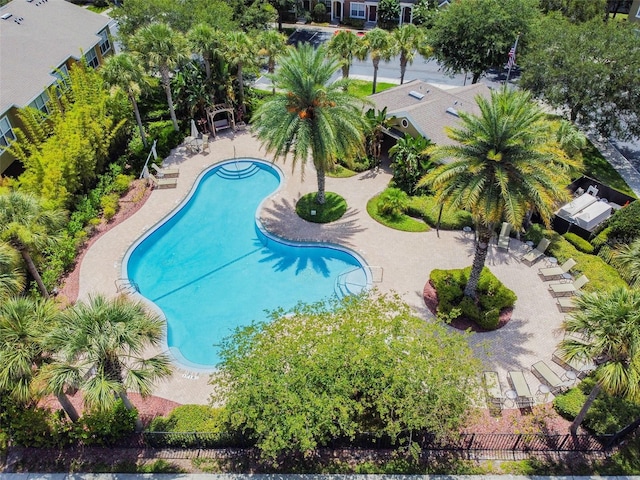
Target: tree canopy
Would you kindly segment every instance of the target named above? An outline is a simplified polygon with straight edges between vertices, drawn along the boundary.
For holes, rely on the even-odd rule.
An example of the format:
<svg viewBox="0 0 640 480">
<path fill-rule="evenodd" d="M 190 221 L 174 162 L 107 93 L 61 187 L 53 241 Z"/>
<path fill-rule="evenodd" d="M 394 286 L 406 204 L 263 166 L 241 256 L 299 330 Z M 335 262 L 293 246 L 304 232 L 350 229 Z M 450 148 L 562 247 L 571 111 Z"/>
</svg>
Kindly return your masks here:
<svg viewBox="0 0 640 480">
<path fill-rule="evenodd" d="M 386 437 L 397 442 L 409 439 L 412 432 L 427 431 L 441 438 L 457 430 L 471 404 L 480 367 L 468 345 L 465 334 L 450 331 L 440 324 L 426 322 L 412 313 L 410 308 L 395 296 L 371 294 L 310 305 L 300 305 L 291 312 L 277 311 L 272 313 L 270 321 L 239 329 L 222 344 L 219 373 L 211 377 L 215 393 L 211 400 L 225 402 L 231 424 L 254 439 L 264 459 L 275 459 L 279 454 L 307 453 L 333 439 L 352 439 L 359 433 L 368 432 L 376 437 Z"/>
<path fill-rule="evenodd" d="M 604 22 L 598 19 L 583 23 L 575 24 L 558 15 L 551 15 L 540 22 L 521 61 L 523 72 L 520 84 L 554 107 L 565 111 L 570 119 L 588 129 L 593 129 L 606 138 L 613 136 L 624 139 L 640 136 L 640 79 L 640 49 L 632 26 L 619 22 Z"/>
<path fill-rule="evenodd" d="M 539 13 L 536 0 L 466 0 L 453 3 L 438 13 L 430 33 L 431 45 L 435 56 L 445 70 L 451 73 L 471 72 L 473 76 L 472 82 L 476 83 L 485 72 L 491 68 L 505 64 L 508 59 L 508 52 L 519 34 L 522 42 L 526 43 L 530 26 Z"/>
</svg>

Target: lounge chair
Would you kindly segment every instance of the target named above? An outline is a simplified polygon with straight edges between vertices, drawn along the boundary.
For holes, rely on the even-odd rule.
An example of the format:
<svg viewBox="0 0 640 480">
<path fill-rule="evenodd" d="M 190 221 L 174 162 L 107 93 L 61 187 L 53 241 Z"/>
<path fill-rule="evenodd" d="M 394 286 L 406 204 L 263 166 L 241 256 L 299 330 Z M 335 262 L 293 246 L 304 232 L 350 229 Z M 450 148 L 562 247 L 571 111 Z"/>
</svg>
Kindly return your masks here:
<svg viewBox="0 0 640 480">
<path fill-rule="evenodd" d="M 572 283 L 564 283 L 550 284 L 549 289 L 552 295 L 556 297 L 564 296 L 568 296 L 575 295 L 589 280 L 584 274 L 579 277 Z"/>
<path fill-rule="evenodd" d="M 511 225 L 507 222 L 503 222 L 500 234 L 498 240 L 497 244 L 497 248 L 504 249 L 508 251 L 510 242 L 510 237 Z"/>
<path fill-rule="evenodd" d="M 178 179 L 174 177 L 175 178 L 158 178 L 153 175 L 149 172 L 149 180 L 154 187 L 159 189 L 170 188 L 176 188 Z"/>
<path fill-rule="evenodd" d="M 551 267 L 545 268 L 539 268 L 539 274 L 543 279 L 544 281 L 556 279 L 560 277 L 569 272 L 569 270 L 575 266 L 577 262 L 571 258 L 570 258 L 560 266 Z"/>
<path fill-rule="evenodd" d="M 526 264 L 530 266 L 541 258 L 546 250 L 550 244 L 550 240 L 544 237 L 537 246 L 533 249 L 524 255 L 521 260 Z"/>
<path fill-rule="evenodd" d="M 517 396 L 515 402 L 518 408 L 531 408 L 534 404 L 534 400 L 529 387 L 522 371 L 509 371 L 508 375 L 510 382 L 514 389 Z"/>
<path fill-rule="evenodd" d="M 502 392 L 499 381 L 498 373 L 494 371 L 486 371 L 483 375 L 483 380 L 489 408 L 501 411 L 504 402 L 504 398 Z"/>
<path fill-rule="evenodd" d="M 531 366 L 531 372 L 542 382 L 550 388 L 551 393 L 555 394 L 567 388 L 564 381 L 543 361 L 539 361 Z"/>
<path fill-rule="evenodd" d="M 566 370 L 573 371 L 577 377 L 581 379 L 585 377 L 597 367 L 594 362 L 590 360 L 583 360 L 575 358 L 569 361 L 567 361 L 563 358 L 562 354 L 559 350 L 555 350 L 552 355 L 552 361 L 560 366 Z"/>
<path fill-rule="evenodd" d="M 567 313 L 576 310 L 577 308 L 572 297 L 558 297 L 557 300 L 557 304 L 559 308 L 562 313 Z"/>
<path fill-rule="evenodd" d="M 161 168 L 156 165 L 157 164 L 151 163 L 151 167 L 155 170 L 156 173 L 159 178 L 165 178 L 178 177 L 179 175 L 179 169 L 177 168 L 166 168 L 168 167 Z"/>
</svg>

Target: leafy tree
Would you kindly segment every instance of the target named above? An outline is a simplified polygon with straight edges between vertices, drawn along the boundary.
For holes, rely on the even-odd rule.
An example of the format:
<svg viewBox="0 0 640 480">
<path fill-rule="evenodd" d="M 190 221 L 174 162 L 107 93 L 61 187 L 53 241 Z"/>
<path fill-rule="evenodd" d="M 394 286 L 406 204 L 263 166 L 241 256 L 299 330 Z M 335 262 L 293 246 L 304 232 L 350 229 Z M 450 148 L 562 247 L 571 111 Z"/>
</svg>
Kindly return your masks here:
<svg viewBox="0 0 640 480">
<path fill-rule="evenodd" d="M 392 35 L 388 32 L 379 28 L 374 28 L 366 33 L 362 38 L 358 49 L 356 53 L 357 57 L 363 60 L 369 57 L 372 61 L 374 69 L 372 94 L 376 93 L 379 64 L 381 60 L 387 62 L 398 53 L 397 45 Z"/>
<path fill-rule="evenodd" d="M 49 298 L 48 292 L 43 282 L 32 256 L 50 246 L 55 245 L 61 233 L 65 219 L 65 213 L 61 210 L 46 210 L 34 196 L 16 191 L 0 196 L 0 240 L 9 244 L 20 253 L 29 273 L 36 282 L 41 293 L 44 298 Z"/>
<path fill-rule="evenodd" d="M 401 71 L 400 83 L 403 84 L 406 71 L 407 65 L 412 65 L 414 60 L 415 55 L 420 47 L 424 44 L 424 34 L 419 28 L 412 24 L 404 24 L 395 30 L 394 29 L 393 34 L 400 56 L 400 73 Z"/>
<path fill-rule="evenodd" d="M 398 25 L 401 12 L 401 8 L 399 0 L 378 0 L 378 22 L 381 27 L 386 29 L 390 29 Z"/>
<path fill-rule="evenodd" d="M 371 108 L 364 114 L 367 121 L 366 135 L 367 153 L 374 159 L 375 166 L 379 166 L 381 153 L 382 142 L 384 137 L 384 130 L 392 125 L 392 123 L 395 117 L 387 117 L 387 107 L 385 107 L 381 110 L 376 110 Z"/>
<path fill-rule="evenodd" d="M 103 65 L 100 69 L 100 73 L 105 82 L 108 86 L 121 89 L 127 96 L 132 105 L 139 132 L 145 148 L 149 147 L 137 102 L 137 99 L 144 88 L 148 86 L 143 70 L 138 60 L 131 54 L 127 52 L 123 52 L 114 56 L 108 57 Z"/>
<path fill-rule="evenodd" d="M 457 433 L 472 402 L 479 365 L 468 345 L 464 334 L 454 333 L 436 322 L 426 322 L 412 313 L 411 308 L 396 297 L 370 294 L 295 308 L 292 312 L 274 311 L 271 321 L 239 329 L 223 343 L 218 373 L 212 377 L 214 402 L 224 401 L 231 425 L 254 439 L 263 457 L 275 461 L 280 454 L 309 453 L 336 438 L 354 438 L 357 434 L 367 432 L 378 438 L 385 436 L 409 448 L 412 434 L 426 430 L 440 438 Z"/>
<path fill-rule="evenodd" d="M 557 11 L 571 21 L 575 23 L 583 22 L 595 19 L 601 19 L 606 11 L 608 0 L 540 0 L 540 8 L 546 13 L 553 11 Z"/>
<path fill-rule="evenodd" d="M 438 10 L 435 0 L 419 0 L 414 4 L 413 11 L 413 16 L 412 20 L 414 25 L 429 28 L 433 26 Z"/>
<path fill-rule="evenodd" d="M 276 57 L 285 53 L 286 49 L 288 48 L 286 36 L 275 30 L 269 29 L 260 33 L 257 39 L 257 44 L 259 47 L 258 55 L 266 57 L 267 61 L 267 69 L 269 74 L 275 73 Z M 275 95 L 275 86 L 272 91 Z"/>
<path fill-rule="evenodd" d="M 332 82 L 332 77 L 339 67 L 338 62 L 331 57 L 327 58 L 327 51 L 323 46 L 314 51 L 312 46 L 306 44 L 288 52 L 282 59 L 279 70 L 272 77 L 275 86 L 284 93 L 275 95 L 260 106 L 251 120 L 258 138 L 270 153 L 285 158 L 292 152 L 293 169 L 297 163 L 301 163 L 303 175 L 306 161 L 311 157 L 316 170 L 318 189 L 317 200 L 319 204 L 325 204 L 325 172 L 333 167 L 337 158 L 353 158 L 362 151 L 366 122 L 361 112 L 362 102 L 343 88 L 342 82 Z"/>
<path fill-rule="evenodd" d="M 239 108 L 244 116 L 246 112 L 243 71 L 245 67 L 249 68 L 255 66 L 257 59 L 256 51 L 254 43 L 249 35 L 241 31 L 235 31 L 228 34 L 225 39 L 225 43 L 222 48 L 223 55 L 228 63 L 236 68 L 236 77 L 238 85 L 239 98 L 238 96 Z"/>
<path fill-rule="evenodd" d="M 424 153 L 431 144 L 431 141 L 421 136 L 415 137 L 405 133 L 404 137 L 399 139 L 394 146 L 388 150 L 392 160 L 393 180 L 394 185 L 406 192 L 413 195 L 419 193 L 417 186 L 418 182 L 429 170 L 433 168 L 433 164 L 428 156 Z"/>
<path fill-rule="evenodd" d="M 240 9 L 241 13 L 238 17 L 238 22 L 241 29 L 248 32 L 253 31 L 263 31 L 269 28 L 269 25 L 275 22 L 278 14 L 276 9 L 268 1 L 260 0 L 254 0 L 251 4 Z"/>
<path fill-rule="evenodd" d="M 438 14 L 430 34 L 430 41 L 436 58 L 448 73 L 472 72 L 472 82 L 476 83 L 488 69 L 505 64 L 508 58 L 508 53 L 519 33 L 521 46 L 526 43 L 530 26 L 539 13 L 536 0 L 467 0 L 452 3 Z"/>
<path fill-rule="evenodd" d="M 596 361 L 598 366 L 593 374 L 596 383 L 579 414 L 571 425 L 571 432 L 575 434 L 591 405 L 601 390 L 605 390 L 609 394 L 636 400 L 640 399 L 640 290 L 631 290 L 621 286 L 608 292 L 596 292 L 586 293 L 576 298 L 577 310 L 568 315 L 564 323 L 565 331 L 575 335 L 567 336 L 561 341 L 559 348 L 565 360 Z"/>
<path fill-rule="evenodd" d="M 187 117 L 191 117 L 206 118 L 206 108 L 211 106 L 216 92 L 215 85 L 211 82 L 206 80 L 206 74 L 203 70 L 199 62 L 193 61 L 184 65 L 181 69 L 174 77 L 172 83 L 172 88 L 175 93 L 176 102 L 176 106 L 179 112 Z"/>
<path fill-rule="evenodd" d="M 0 241 L 0 302 L 12 296 L 18 295 L 23 290 L 25 283 L 24 275 L 19 266 L 20 262 L 18 252 L 7 243 Z"/>
<path fill-rule="evenodd" d="M 562 17 L 555 15 L 544 19 L 536 30 L 526 54 L 522 58 L 523 73 L 520 83 L 553 107 L 565 111 L 570 120 L 607 138 L 614 135 L 622 140 L 640 136 L 640 89 L 630 87 L 640 84 L 640 51 L 637 47 L 637 40 L 631 26 L 620 22 L 603 23 L 600 19 L 575 25 Z"/>
<path fill-rule="evenodd" d="M 132 407 L 126 391 L 135 391 L 144 396 L 150 395 L 155 381 L 165 378 L 171 374 L 170 359 L 164 354 L 158 354 L 148 357 L 143 356 L 148 348 L 160 346 L 166 324 L 158 317 L 147 312 L 141 303 L 131 301 L 125 296 L 109 299 L 99 295 L 90 298 L 87 302 L 80 302 L 64 311 L 56 327 L 47 338 L 47 344 L 50 350 L 55 352 L 55 362 L 49 365 L 43 375 L 50 390 L 57 394 L 69 385 L 82 389 L 86 408 L 102 411 L 112 408 L 119 397 L 130 411 Z"/>
<path fill-rule="evenodd" d="M 283 29 L 282 22 L 283 24 L 283 16 L 292 8 L 296 6 L 297 2 L 296 0 L 269 0 L 272 5 L 276 8 L 278 15 L 278 29 L 281 33 Z"/>
<path fill-rule="evenodd" d="M 328 51 L 336 57 L 339 61 L 341 66 L 343 79 L 347 79 L 349 76 L 350 68 L 353 62 L 354 55 L 358 48 L 358 36 L 350 30 L 341 30 L 331 38 L 328 44 Z"/>
<path fill-rule="evenodd" d="M 433 161 L 447 162 L 424 176 L 417 185 L 427 186 L 435 191 L 437 201 L 447 208 L 464 209 L 471 213 L 476 224 L 477 238 L 472 268 L 464 295 L 476 300 L 478 283 L 485 262 L 494 225 L 506 220 L 519 231 L 529 210 L 536 211 L 545 225 L 549 225 L 557 201 L 567 199 L 570 168 L 579 168 L 578 162 L 568 158 L 556 141 L 553 129 L 543 110 L 534 103 L 527 92 L 503 90 L 491 92 L 491 98 L 475 97 L 481 112 L 479 116 L 460 113 L 461 127 L 448 129 L 447 134 L 457 144 L 436 146 L 426 149 Z"/>
<path fill-rule="evenodd" d="M 171 77 L 176 69 L 188 59 L 188 48 L 185 36 L 174 30 L 166 23 L 155 23 L 144 27 L 137 31 L 131 39 L 131 47 L 141 58 L 151 72 L 157 72 L 160 76 L 161 82 L 165 92 L 171 118 L 175 131 L 179 131 L 179 126 L 177 121 L 171 88 Z"/>
</svg>

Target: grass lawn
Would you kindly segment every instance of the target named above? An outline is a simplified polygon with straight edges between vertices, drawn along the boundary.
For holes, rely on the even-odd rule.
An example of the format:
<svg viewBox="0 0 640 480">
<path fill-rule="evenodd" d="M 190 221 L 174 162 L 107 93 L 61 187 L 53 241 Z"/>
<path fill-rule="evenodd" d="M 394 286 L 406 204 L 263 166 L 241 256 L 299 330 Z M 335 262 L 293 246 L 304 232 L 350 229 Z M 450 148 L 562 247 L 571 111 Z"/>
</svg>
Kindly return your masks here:
<svg viewBox="0 0 640 480">
<path fill-rule="evenodd" d="M 372 90 L 373 82 L 364 80 L 351 80 L 348 91 L 359 98 L 364 98 L 371 94 Z M 377 93 L 388 89 L 392 87 L 396 86 L 396 84 L 382 82 L 378 82 L 376 91 Z"/>
<path fill-rule="evenodd" d="M 378 214 L 378 202 L 380 195 L 376 195 L 367 202 L 367 211 L 372 218 L 387 227 L 402 231 L 411 232 L 424 232 L 430 229 L 428 225 L 422 221 L 411 217 L 407 215 L 403 215 L 394 218 Z"/>
<path fill-rule="evenodd" d="M 343 216 L 347 208 L 346 200 L 341 196 L 333 192 L 325 192 L 325 203 L 321 205 L 316 202 L 317 192 L 313 192 L 305 195 L 296 203 L 296 212 L 301 218 L 314 223 L 328 223 L 337 220 Z"/>
<path fill-rule="evenodd" d="M 583 151 L 584 175 L 592 178 L 598 181 L 635 198 L 636 196 L 620 175 L 600 153 L 596 147 L 591 142 L 587 142 L 587 145 Z"/>
<path fill-rule="evenodd" d="M 334 178 L 348 178 L 356 175 L 356 172 L 338 164 L 334 169 L 326 172 L 326 176 Z"/>
</svg>

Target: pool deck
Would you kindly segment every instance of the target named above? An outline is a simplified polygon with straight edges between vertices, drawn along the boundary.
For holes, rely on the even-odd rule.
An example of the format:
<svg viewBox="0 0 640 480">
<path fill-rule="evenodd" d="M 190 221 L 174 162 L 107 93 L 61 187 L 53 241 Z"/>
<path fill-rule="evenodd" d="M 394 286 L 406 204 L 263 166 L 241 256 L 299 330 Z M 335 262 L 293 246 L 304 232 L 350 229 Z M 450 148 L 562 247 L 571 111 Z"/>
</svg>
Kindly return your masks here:
<svg viewBox="0 0 640 480">
<path fill-rule="evenodd" d="M 311 163 L 307 164 L 305 178 L 302 182 L 299 165 L 292 173 L 292 163 L 278 160 L 277 164 L 285 174 L 283 185 L 274 195 L 264 202 L 260 218 L 272 233 L 294 240 L 331 242 L 351 248 L 382 273 L 382 281 L 375 284 L 379 291 L 395 291 L 424 318 L 433 318 L 423 303 L 422 292 L 431 270 L 438 268 L 462 268 L 470 265 L 473 257 L 473 235 L 457 231 L 441 231 L 438 239 L 435 229 L 424 233 L 401 232 L 382 226 L 366 213 L 366 201 L 386 188 L 392 174 L 384 168 L 377 173 L 368 171 L 347 179 L 327 178 L 326 190 L 338 193 L 346 199 L 349 207 L 342 219 L 329 225 L 312 224 L 301 219 L 295 214 L 294 207 L 298 198 L 307 193 L 316 191 L 316 175 Z M 559 375 L 565 372 L 551 361 L 551 356 L 562 336 L 561 327 L 564 316 L 547 290 L 547 284 L 537 276 L 538 269 L 544 262 L 529 267 L 517 260 L 524 253 L 524 246 L 512 238 L 509 253 L 491 246 L 486 264 L 499 279 L 516 293 L 518 298 L 511 321 L 498 331 L 472 334 L 470 341 L 476 353 L 483 361 L 486 369 L 498 372 L 503 392 L 509 389 L 507 371 L 522 370 L 534 395 L 540 383 L 530 371 L 531 365 L 542 359 Z M 160 221 L 180 203 L 190 191 L 198 175 L 206 168 L 223 160 L 247 157 L 271 160 L 248 132 L 220 136 L 209 144 L 210 152 L 191 154 L 179 146 L 163 164 L 180 168 L 177 188 L 155 190 L 138 212 L 100 237 L 88 251 L 81 265 L 79 299 L 98 293 L 113 296 L 117 294 L 115 283 L 121 276 L 121 264 L 127 249 L 146 231 Z M 207 403 L 211 390 L 207 373 L 178 367 L 171 378 L 159 384 L 153 394 L 181 403 Z"/>
</svg>

